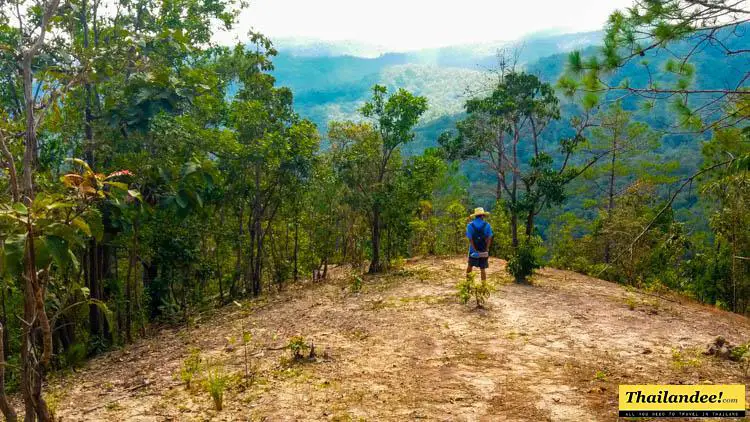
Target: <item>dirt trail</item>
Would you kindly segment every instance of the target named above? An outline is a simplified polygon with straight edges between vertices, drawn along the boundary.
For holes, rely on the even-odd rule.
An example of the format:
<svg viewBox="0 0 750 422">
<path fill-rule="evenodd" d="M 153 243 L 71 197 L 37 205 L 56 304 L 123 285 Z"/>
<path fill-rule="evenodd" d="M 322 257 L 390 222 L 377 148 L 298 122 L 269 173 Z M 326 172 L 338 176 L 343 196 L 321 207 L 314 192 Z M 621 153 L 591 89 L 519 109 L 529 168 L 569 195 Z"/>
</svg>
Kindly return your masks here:
<svg viewBox="0 0 750 422">
<path fill-rule="evenodd" d="M 92 360 L 80 372 L 51 381 L 51 399 L 63 421 L 179 421 L 312 420 L 569 421 L 615 421 L 618 383 L 748 383 L 737 364 L 700 355 L 700 351 L 718 334 L 735 343 L 750 341 L 749 319 L 679 299 L 677 303 L 640 292 L 629 292 L 615 284 L 569 272 L 550 269 L 541 270 L 531 286 L 508 284 L 502 260 L 491 261 L 490 278 L 499 286 L 483 311 L 458 303 L 453 284 L 463 276 L 463 259 L 427 258 L 410 262 L 402 271 L 387 276 L 366 278 L 359 294 L 350 291 L 352 277 L 340 270 L 331 282 L 296 289 L 221 310 L 189 329 L 167 330 L 127 348 Z M 222 363 L 229 373 L 244 374 L 244 348 L 233 339 L 241 339 L 243 330 L 252 332 L 255 380 L 248 388 L 238 379 L 226 393 L 224 410 L 216 413 L 207 394 L 199 388 L 188 390 L 179 381 L 180 368 L 191 347 L 200 349 L 205 360 Z M 319 358 L 314 362 L 285 364 L 289 350 L 274 350 L 298 334 L 314 342 Z"/>
</svg>

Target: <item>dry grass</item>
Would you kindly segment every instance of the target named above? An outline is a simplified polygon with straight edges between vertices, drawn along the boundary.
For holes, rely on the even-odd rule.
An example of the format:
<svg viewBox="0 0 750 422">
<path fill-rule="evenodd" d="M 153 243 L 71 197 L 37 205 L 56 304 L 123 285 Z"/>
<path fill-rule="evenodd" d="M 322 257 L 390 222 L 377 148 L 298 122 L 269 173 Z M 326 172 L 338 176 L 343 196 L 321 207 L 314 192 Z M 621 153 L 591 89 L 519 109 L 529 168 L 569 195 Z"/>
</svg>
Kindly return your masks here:
<svg viewBox="0 0 750 422">
<path fill-rule="evenodd" d="M 96 358 L 77 374 L 53 381 L 60 416 L 66 421 L 171 421 L 320 420 L 343 421 L 375 420 L 606 421 L 615 420 L 618 383 L 747 383 L 738 365 L 702 356 L 694 366 L 695 353 L 719 334 L 736 344 L 750 339 L 750 324 L 747 319 L 692 303 L 664 301 L 599 280 L 564 271 L 543 269 L 530 287 L 504 283 L 503 261 L 492 260 L 490 274 L 498 286 L 482 311 L 459 303 L 453 286 L 463 275 L 463 259 L 427 258 L 410 261 L 398 274 L 364 278 L 359 292 L 351 293 L 351 274 L 340 274 L 328 283 L 298 287 L 240 307 L 229 307 L 197 321 L 189 330 L 166 330 L 123 350 Z M 240 338 L 245 331 L 252 334 L 254 383 L 235 382 L 226 389 L 223 410 L 217 413 L 208 395 L 183 388 L 179 380 L 180 369 L 191 348 L 199 348 L 206 359 L 224 362 L 228 373 L 245 376 L 243 347 L 227 347 L 226 337 Z M 289 350 L 276 350 L 297 334 L 315 343 L 317 360 L 289 361 Z M 151 385 L 127 396 L 127 389 L 149 380 Z M 116 403 L 87 413 L 87 409 L 119 397 Z M 656 314 L 639 309 L 659 309 Z M 631 311 L 629 300 L 638 305 Z"/>
</svg>

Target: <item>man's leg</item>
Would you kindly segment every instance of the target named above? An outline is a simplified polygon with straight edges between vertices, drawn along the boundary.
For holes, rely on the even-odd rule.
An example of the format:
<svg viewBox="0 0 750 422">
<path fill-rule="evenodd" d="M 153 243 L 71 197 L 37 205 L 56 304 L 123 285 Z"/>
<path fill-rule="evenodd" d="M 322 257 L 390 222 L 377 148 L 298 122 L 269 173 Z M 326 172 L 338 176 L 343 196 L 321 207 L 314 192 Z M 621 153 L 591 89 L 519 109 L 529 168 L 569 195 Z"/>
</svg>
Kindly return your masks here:
<svg viewBox="0 0 750 422">
<path fill-rule="evenodd" d="M 467 266 L 466 275 L 468 279 L 469 275 L 470 274 L 471 274 L 473 268 L 470 262 Z"/>
<path fill-rule="evenodd" d="M 480 268 L 481 274 L 481 279 L 482 281 L 486 281 L 486 269 L 484 268 Z"/>
</svg>

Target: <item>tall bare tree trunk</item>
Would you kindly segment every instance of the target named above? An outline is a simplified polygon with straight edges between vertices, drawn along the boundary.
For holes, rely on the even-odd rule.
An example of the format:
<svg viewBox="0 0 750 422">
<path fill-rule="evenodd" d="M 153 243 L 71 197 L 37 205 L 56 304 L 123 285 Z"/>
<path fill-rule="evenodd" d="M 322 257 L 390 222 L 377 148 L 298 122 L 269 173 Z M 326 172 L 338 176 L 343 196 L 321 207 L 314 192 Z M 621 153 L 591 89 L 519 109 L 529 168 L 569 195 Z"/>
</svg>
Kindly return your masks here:
<svg viewBox="0 0 750 422">
<path fill-rule="evenodd" d="M 518 183 L 520 175 L 517 145 L 519 141 L 519 135 L 517 126 L 514 123 L 514 135 L 512 148 L 513 160 L 512 185 L 510 200 L 512 206 L 510 210 L 511 218 L 511 226 L 512 246 L 515 250 L 519 247 L 518 232 L 518 201 L 517 195 Z"/>
<path fill-rule="evenodd" d="M 293 279 L 296 283 L 298 280 L 298 272 L 299 274 L 298 266 L 299 244 L 299 213 L 296 213 L 294 227 L 294 238 L 293 261 Z"/>
<path fill-rule="evenodd" d="M 248 223 L 251 243 L 248 249 L 249 260 L 246 275 L 246 292 L 252 292 L 253 297 L 261 294 L 261 284 L 262 254 L 263 250 L 262 239 L 262 215 L 263 211 L 261 201 L 261 172 L 260 165 L 256 163 L 254 171 L 254 195 L 251 213 Z"/>
<path fill-rule="evenodd" d="M 259 296 L 262 290 L 261 279 L 262 270 L 263 242 L 263 236 L 260 218 L 256 218 L 256 224 L 257 226 L 255 230 L 256 240 L 255 244 L 256 244 L 255 260 L 252 275 L 252 290 L 253 296 Z"/>
<path fill-rule="evenodd" d="M 382 267 L 380 261 L 380 246 L 381 242 L 380 221 L 380 211 L 377 205 L 373 205 L 373 214 L 371 231 L 372 235 L 371 243 L 372 247 L 372 259 L 369 268 L 369 273 L 376 273 L 380 271 Z"/>
<path fill-rule="evenodd" d="M 616 157 L 617 145 L 615 136 L 615 143 L 612 150 L 611 168 L 610 169 L 608 192 L 607 217 L 608 222 L 611 223 L 611 220 L 614 207 L 615 189 L 615 173 Z M 604 252 L 604 262 L 609 264 L 611 259 L 611 241 L 610 236 L 607 236 L 605 241 Z"/>
<path fill-rule="evenodd" d="M 133 274 L 135 270 L 136 260 L 136 254 L 135 247 L 133 244 L 129 250 L 128 259 L 128 268 L 126 276 L 125 297 L 125 330 L 127 343 L 133 343 L 132 332 L 132 315 L 133 305 L 132 307 L 133 297 L 132 293 L 133 289 Z"/>
<path fill-rule="evenodd" d="M 221 267 L 221 263 L 219 253 L 219 248 L 220 240 L 218 235 L 215 235 L 214 238 L 215 242 L 214 253 L 214 257 L 216 265 L 218 281 L 219 284 L 220 302 L 223 306 L 224 302 L 223 275 Z M 220 213 L 220 226 L 224 228 L 225 216 L 225 208 L 221 206 Z"/>
<path fill-rule="evenodd" d="M 237 295 L 237 285 L 240 281 L 242 277 L 243 263 L 243 251 L 242 249 L 244 233 L 244 208 L 245 206 L 244 201 L 240 201 L 239 208 L 237 212 L 238 220 L 238 234 L 236 248 L 236 254 L 235 271 L 233 275 L 231 284 L 228 293 L 231 298 Z"/>
<path fill-rule="evenodd" d="M 6 364 L 5 357 L 5 337 L 6 331 L 4 328 L 3 324 L 0 324 L 0 409 L 7 422 L 17 422 L 17 414 L 8 401 L 5 391 L 5 368 Z"/>
<path fill-rule="evenodd" d="M 533 207 L 532 206 L 532 210 L 528 212 L 527 217 L 526 215 L 525 234 L 527 239 L 530 239 L 533 234 L 534 224 L 534 216 Z"/>
<path fill-rule="evenodd" d="M 32 422 L 36 420 L 45 422 L 53 420 L 41 393 L 42 385 L 52 353 L 52 335 L 44 304 L 44 288 L 37 276 L 34 246 L 34 235 L 32 216 L 28 216 L 23 280 L 24 292 L 24 316 L 21 360 L 22 372 L 21 388 L 25 406 L 25 421 Z M 34 199 L 34 185 L 33 181 L 37 160 L 37 121 L 35 117 L 35 101 L 33 93 L 33 60 L 43 45 L 48 25 L 57 10 L 60 0 L 50 0 L 44 7 L 38 36 L 27 50 L 23 52 L 21 67 L 24 97 L 24 109 L 26 121 L 22 179 L 21 183 L 22 199 L 27 206 L 31 205 Z M 37 355 L 41 348 L 41 358 Z"/>
<path fill-rule="evenodd" d="M 504 175 L 500 172 L 499 171 L 495 173 L 497 178 L 496 187 L 496 196 L 495 203 L 498 204 L 502 197 L 502 184 Z"/>
</svg>

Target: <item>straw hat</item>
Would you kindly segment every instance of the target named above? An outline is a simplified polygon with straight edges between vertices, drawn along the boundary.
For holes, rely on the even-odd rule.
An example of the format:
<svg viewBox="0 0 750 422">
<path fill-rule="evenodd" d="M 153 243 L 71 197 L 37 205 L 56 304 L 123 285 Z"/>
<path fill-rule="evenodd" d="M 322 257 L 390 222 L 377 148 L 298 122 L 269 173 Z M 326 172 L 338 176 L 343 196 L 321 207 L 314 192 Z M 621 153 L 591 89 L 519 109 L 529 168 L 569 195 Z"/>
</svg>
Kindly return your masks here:
<svg viewBox="0 0 750 422">
<path fill-rule="evenodd" d="M 476 216 L 481 216 L 490 215 L 490 213 L 485 211 L 482 207 L 478 207 L 474 209 L 474 213 L 470 215 L 471 218 L 478 217 Z"/>
</svg>

